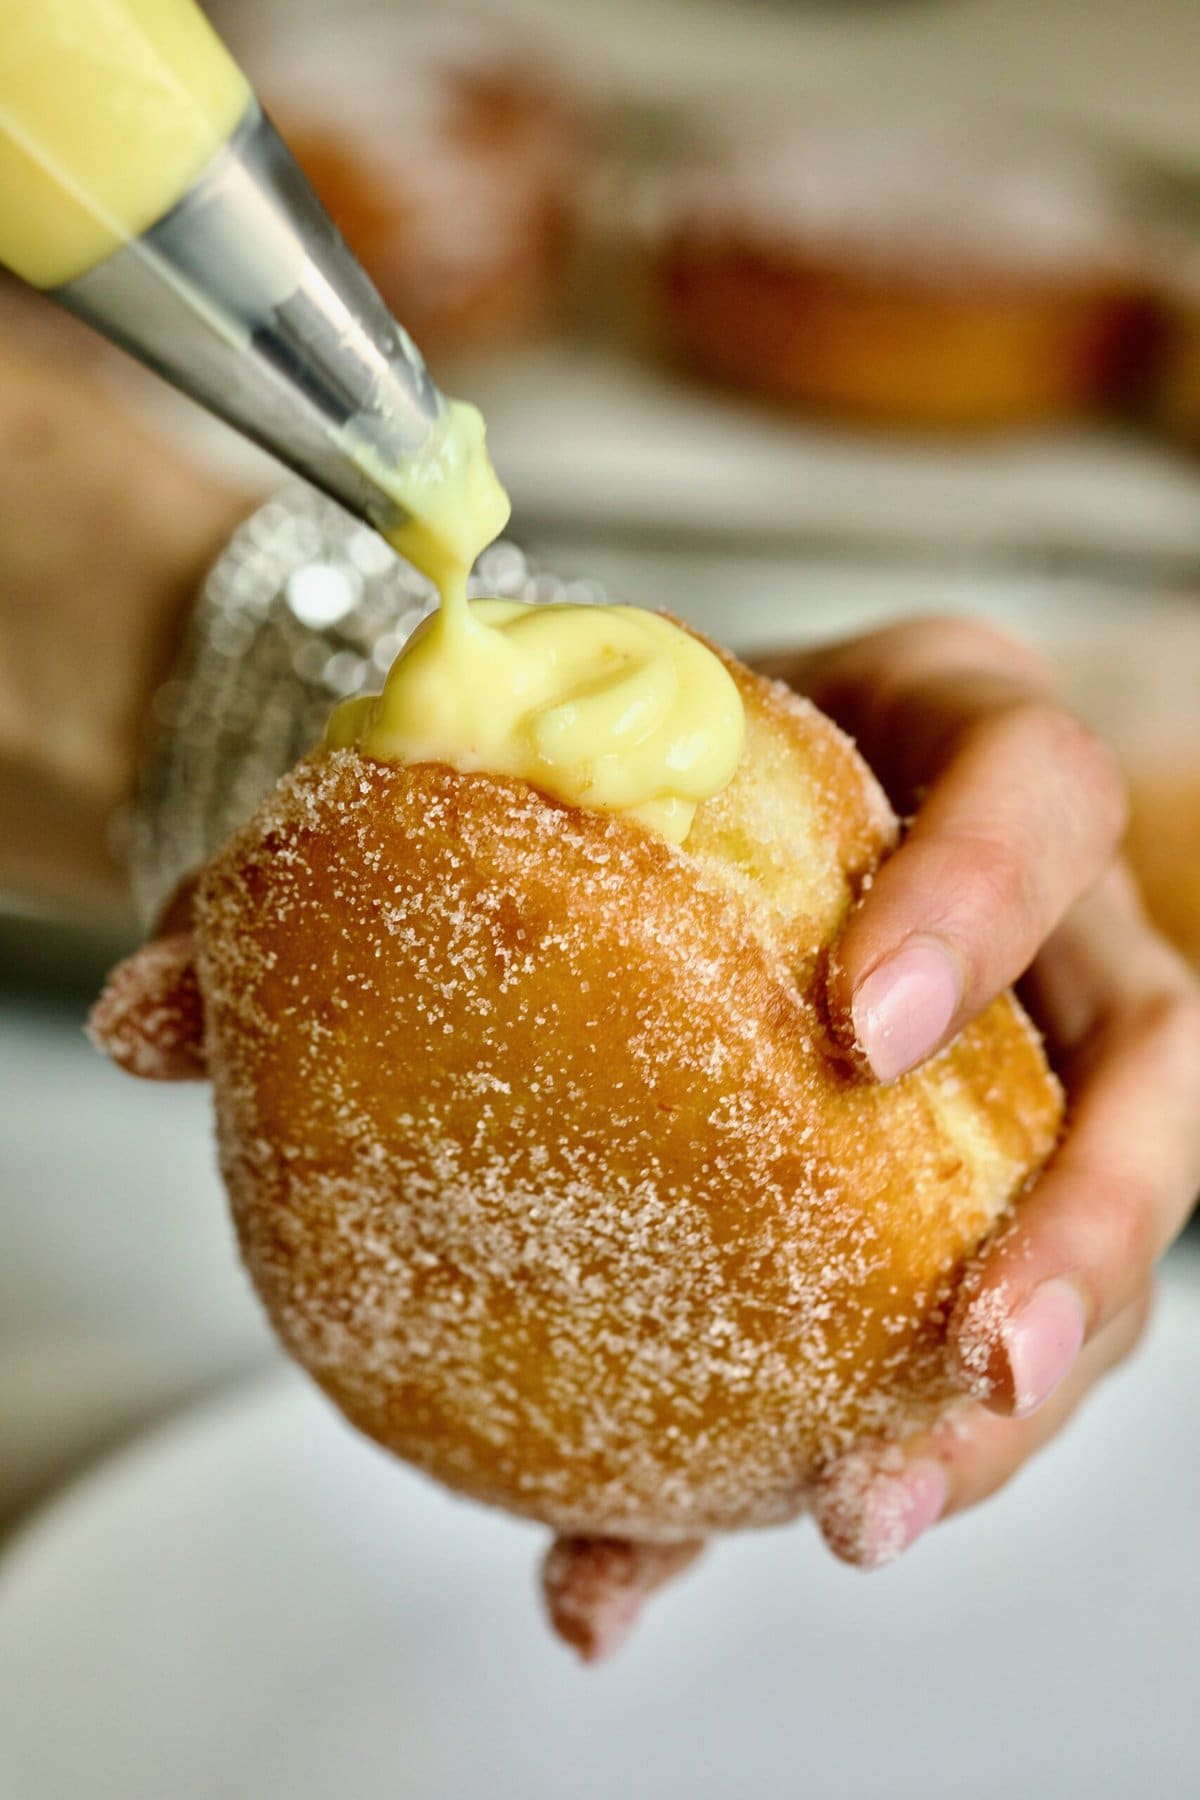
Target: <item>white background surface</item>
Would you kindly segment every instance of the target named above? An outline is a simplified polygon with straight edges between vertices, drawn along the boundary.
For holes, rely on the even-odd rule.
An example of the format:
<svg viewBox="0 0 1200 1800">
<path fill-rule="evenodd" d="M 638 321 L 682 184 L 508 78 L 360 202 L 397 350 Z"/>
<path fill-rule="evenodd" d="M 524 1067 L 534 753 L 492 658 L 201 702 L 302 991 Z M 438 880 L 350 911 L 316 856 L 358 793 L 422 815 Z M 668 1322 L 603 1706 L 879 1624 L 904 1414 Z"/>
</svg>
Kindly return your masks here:
<svg viewBox="0 0 1200 1800">
<path fill-rule="evenodd" d="M 146 1418 L 275 1353 L 237 1262 L 225 1198 L 214 1168 L 208 1090 L 200 1084 L 162 1085 L 134 1082 L 97 1055 L 82 1037 L 83 1003 L 40 1004 L 0 999 L 0 1522 L 78 1462 Z"/>
<path fill-rule="evenodd" d="M 939 1530 L 896 1567 L 868 1577 L 834 1564 L 806 1525 L 722 1543 L 686 1580 L 653 1602 L 640 1633 L 609 1668 L 585 1671 L 544 1630 L 532 1587 L 540 1533 L 447 1497 L 355 1438 L 300 1376 L 290 1373 L 180 1425 L 89 1481 L 20 1542 L 0 1580 L 0 1793 L 8 1800 L 562 1800 L 728 1800 L 779 1794 L 823 1800 L 1193 1800 L 1200 1787 L 1197 1491 L 1200 1487 L 1200 1267 L 1177 1255 L 1152 1343 L 1055 1448 L 989 1507 Z"/>
</svg>

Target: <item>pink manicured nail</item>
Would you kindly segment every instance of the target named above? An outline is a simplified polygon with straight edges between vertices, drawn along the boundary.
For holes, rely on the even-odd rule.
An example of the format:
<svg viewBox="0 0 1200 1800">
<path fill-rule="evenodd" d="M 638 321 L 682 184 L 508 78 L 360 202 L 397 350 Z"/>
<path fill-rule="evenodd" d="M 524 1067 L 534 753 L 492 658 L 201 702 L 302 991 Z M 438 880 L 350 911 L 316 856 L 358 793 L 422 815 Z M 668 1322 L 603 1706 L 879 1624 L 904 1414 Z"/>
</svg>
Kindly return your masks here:
<svg viewBox="0 0 1200 1800">
<path fill-rule="evenodd" d="M 915 938 L 881 964 L 859 985 L 852 1004 L 852 1018 L 857 1040 L 878 1080 L 889 1082 L 916 1065 L 937 1046 L 958 1010 L 961 993 L 961 973 L 949 950 L 932 938 Z"/>
<path fill-rule="evenodd" d="M 899 1465 L 895 1472 L 875 1466 L 864 1456 L 850 1454 L 829 1475 L 814 1506 L 819 1526 L 828 1545 L 839 1557 L 868 1571 L 880 1568 L 898 1559 L 942 1514 L 948 1495 L 945 1473 L 939 1463 L 925 1460 Z"/>
<path fill-rule="evenodd" d="M 1043 1283 L 1003 1328 L 1002 1341 L 1010 1372 L 1014 1417 L 1028 1417 L 1050 1397 L 1074 1364 L 1085 1338 L 1086 1322 L 1084 1306 L 1078 1293 L 1067 1281 L 1053 1280 Z"/>
</svg>

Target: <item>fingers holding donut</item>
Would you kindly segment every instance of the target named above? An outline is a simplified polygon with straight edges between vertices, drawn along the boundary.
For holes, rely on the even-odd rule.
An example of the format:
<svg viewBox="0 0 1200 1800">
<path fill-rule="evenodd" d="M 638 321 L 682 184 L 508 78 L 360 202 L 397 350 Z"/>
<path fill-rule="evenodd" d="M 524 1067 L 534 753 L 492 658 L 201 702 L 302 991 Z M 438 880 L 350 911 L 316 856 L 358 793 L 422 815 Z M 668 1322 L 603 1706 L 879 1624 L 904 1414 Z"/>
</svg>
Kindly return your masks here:
<svg viewBox="0 0 1200 1800">
<path fill-rule="evenodd" d="M 1200 1190 L 1200 1122 L 1195 1105 L 1200 1086 L 1200 988 L 1183 962 L 1149 927 L 1127 881 L 1117 870 L 1049 940 L 1032 973 L 1031 1000 L 1059 1050 L 1059 1064 L 1069 1095 L 1069 1130 L 1046 1170 L 976 1263 L 949 1333 L 964 1387 L 994 1412 L 1020 1417 L 1034 1412 L 1062 1380 L 1086 1342 L 1103 1333 L 1137 1301 L 1161 1255 L 1183 1226 Z"/>
<path fill-rule="evenodd" d="M 1043 942 L 1110 863 L 1126 822 L 1124 793 L 1113 752 L 1055 698 L 1034 652 L 988 627 L 939 618 L 905 624 L 809 657 L 777 659 L 773 667 L 850 731 L 902 814 L 920 802 L 903 842 L 878 872 L 862 905 L 849 921 L 831 964 L 830 1003 L 877 1079 L 892 1081 L 940 1048 L 1029 967 Z"/>
<path fill-rule="evenodd" d="M 774 665 L 773 671 L 806 691 L 856 737 L 900 809 L 918 808 L 902 846 L 883 867 L 843 935 L 832 971 L 831 997 L 877 1077 L 889 1081 L 946 1043 L 999 987 L 1028 971 L 1021 992 L 1051 1046 L 1068 1094 L 1067 1132 L 1048 1166 L 973 1263 L 949 1327 L 949 1347 L 961 1386 L 976 1404 L 922 1438 L 864 1448 L 842 1458 L 815 1486 L 813 1509 L 835 1554 L 868 1568 L 901 1554 L 934 1520 L 986 1497 L 1058 1430 L 1097 1378 L 1134 1348 L 1145 1321 L 1154 1265 L 1186 1219 L 1200 1189 L 1200 992 L 1193 974 L 1151 927 L 1115 851 L 1124 823 L 1124 797 L 1111 753 L 1057 702 L 1033 653 L 984 626 L 927 619 Z"/>
<path fill-rule="evenodd" d="M 1030 1418 L 1002 1418 L 973 1403 L 931 1431 L 900 1444 L 871 1447 L 848 1454 L 830 1467 L 812 1491 L 812 1512 L 827 1547 L 841 1560 L 868 1571 L 885 1566 L 907 1551 L 931 1525 L 979 1504 L 1005 1485 L 1036 1452 L 1056 1437 L 1101 1378 L 1127 1358 L 1141 1340 L 1152 1312 L 1153 1289 L 1147 1284 L 1117 1318 L 1091 1340 L 1068 1377 L 1045 1406 Z"/>
<path fill-rule="evenodd" d="M 543 1594 L 553 1630 L 587 1662 L 603 1661 L 619 1649 L 637 1622 L 647 1597 L 688 1568 L 705 1548 L 703 1540 L 689 1540 L 673 1544 L 639 1544 L 620 1538 L 556 1537 L 541 1568 Z"/>
<path fill-rule="evenodd" d="M 207 1073 L 204 1049 L 203 1002 L 196 969 L 191 914 L 195 882 L 188 882 L 172 899 L 161 918 L 157 934 L 112 970 L 89 1015 L 85 1029 L 91 1042 L 126 1072 L 144 1079 L 171 1081 L 203 1079 Z"/>
</svg>

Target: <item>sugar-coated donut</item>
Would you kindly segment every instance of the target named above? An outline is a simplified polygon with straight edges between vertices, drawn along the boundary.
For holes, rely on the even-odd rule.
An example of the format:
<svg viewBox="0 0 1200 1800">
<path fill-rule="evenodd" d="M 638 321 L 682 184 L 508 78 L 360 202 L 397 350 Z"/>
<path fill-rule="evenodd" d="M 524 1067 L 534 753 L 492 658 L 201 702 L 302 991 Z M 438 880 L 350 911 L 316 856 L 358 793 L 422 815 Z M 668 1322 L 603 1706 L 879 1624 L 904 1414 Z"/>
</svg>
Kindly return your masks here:
<svg viewBox="0 0 1200 1800">
<path fill-rule="evenodd" d="M 1075 146 L 1040 142 L 1019 127 L 903 122 L 824 122 L 710 152 L 661 182 L 651 210 L 652 292 L 668 345 L 702 372 L 781 400 L 847 417 L 913 428 L 1000 428 L 1063 419 L 1117 402 L 1141 387 L 1158 327 L 1133 207 L 1106 165 Z"/>
<path fill-rule="evenodd" d="M 1161 298 L 1165 321 L 1163 349 L 1157 367 L 1153 410 L 1155 421 L 1169 437 L 1194 451 L 1200 444 L 1200 253 L 1193 233 L 1168 235 L 1163 240 L 1163 282 Z"/>
<path fill-rule="evenodd" d="M 898 830 L 884 795 L 849 740 L 807 702 L 726 658 L 746 708 L 746 747 L 731 785 L 701 805 L 682 848 L 629 819 L 564 804 L 513 778 L 368 760 L 353 748 L 315 754 L 288 776 L 203 873 L 194 902 L 194 965 L 178 927 L 117 970 L 91 1019 L 94 1040 L 133 1073 L 181 1076 L 194 1068 L 203 1002 L 202 1055 L 215 1092 L 220 1157 L 246 1265 L 284 1344 L 358 1428 L 453 1489 L 548 1524 L 557 1535 L 542 1580 L 554 1628 L 587 1659 L 609 1653 L 629 1628 L 644 1596 L 694 1557 L 708 1533 L 789 1520 L 829 1460 L 858 1442 L 911 1432 L 942 1414 L 955 1397 L 944 1332 L 966 1262 L 1055 1145 L 1062 1099 L 1032 1025 L 1006 994 L 923 1068 L 884 1088 L 862 1074 L 823 1002 L 830 947 Z"/>
<path fill-rule="evenodd" d="M 747 748 L 731 787 L 701 806 L 682 850 L 630 821 L 554 802 L 523 783 L 431 764 L 383 765 L 344 750 L 303 762 L 205 871 L 196 902 L 197 962 L 223 1169 L 247 1266 L 284 1343 L 359 1428 L 449 1486 L 572 1534 L 668 1544 L 791 1518 L 823 1463 L 858 1439 L 914 1429 L 952 1398 L 943 1327 L 966 1259 L 1053 1147 L 1061 1103 L 1035 1033 L 1011 997 L 1003 997 L 925 1068 L 886 1088 L 870 1082 L 838 1048 L 822 1003 L 826 959 L 842 920 L 896 834 L 884 795 L 849 742 L 805 701 L 731 663 L 747 710 Z M 124 1008 L 122 1060 L 137 1067 Z"/>
</svg>

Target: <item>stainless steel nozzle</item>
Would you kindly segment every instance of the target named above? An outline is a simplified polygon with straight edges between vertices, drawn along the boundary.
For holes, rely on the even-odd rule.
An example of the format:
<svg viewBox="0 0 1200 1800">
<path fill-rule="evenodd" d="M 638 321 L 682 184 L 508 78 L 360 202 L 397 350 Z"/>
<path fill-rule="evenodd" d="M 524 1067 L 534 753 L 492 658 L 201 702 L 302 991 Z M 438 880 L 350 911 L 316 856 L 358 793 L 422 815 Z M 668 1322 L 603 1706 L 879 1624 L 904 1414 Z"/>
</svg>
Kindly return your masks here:
<svg viewBox="0 0 1200 1800">
<path fill-rule="evenodd" d="M 445 403 L 415 345 L 390 314 L 257 102 L 253 102 L 231 138 L 175 206 L 150 229 L 92 270 L 54 292 L 63 305 L 352 510 L 385 530 L 402 521 L 403 512 L 380 478 L 419 450 Z"/>
</svg>

